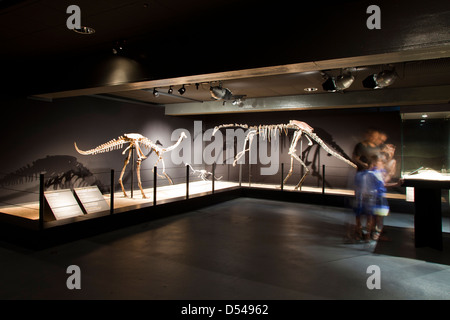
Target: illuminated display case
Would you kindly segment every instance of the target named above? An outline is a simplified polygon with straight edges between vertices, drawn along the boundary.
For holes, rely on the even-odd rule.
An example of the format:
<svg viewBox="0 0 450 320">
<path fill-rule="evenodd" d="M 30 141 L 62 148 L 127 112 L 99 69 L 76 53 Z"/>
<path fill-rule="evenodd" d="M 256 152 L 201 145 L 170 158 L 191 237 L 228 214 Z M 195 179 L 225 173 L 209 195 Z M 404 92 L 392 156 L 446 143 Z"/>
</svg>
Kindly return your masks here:
<svg viewBox="0 0 450 320">
<path fill-rule="evenodd" d="M 405 179 L 406 197 L 406 201 L 414 201 L 414 188 L 425 183 L 436 188 L 440 194 L 436 201 L 441 202 L 441 209 L 444 215 L 448 215 L 450 211 L 449 200 L 449 191 L 447 186 L 450 182 L 450 156 L 449 152 L 450 142 L 450 125 L 449 121 L 450 115 L 450 111 L 445 111 L 441 112 L 428 112 L 406 113 L 402 113 L 402 145 L 401 176 Z M 413 184 L 411 180 L 415 181 Z"/>
<path fill-rule="evenodd" d="M 417 171 L 418 175 L 426 171 L 434 176 L 438 176 L 437 172 L 447 177 L 450 172 L 450 156 L 449 152 L 450 142 L 449 136 L 450 132 L 450 125 L 449 121 L 450 115 L 450 111 L 444 112 L 435 112 L 429 113 L 425 112 L 407 113 L 402 113 L 402 145 L 401 174 L 404 176 Z"/>
</svg>

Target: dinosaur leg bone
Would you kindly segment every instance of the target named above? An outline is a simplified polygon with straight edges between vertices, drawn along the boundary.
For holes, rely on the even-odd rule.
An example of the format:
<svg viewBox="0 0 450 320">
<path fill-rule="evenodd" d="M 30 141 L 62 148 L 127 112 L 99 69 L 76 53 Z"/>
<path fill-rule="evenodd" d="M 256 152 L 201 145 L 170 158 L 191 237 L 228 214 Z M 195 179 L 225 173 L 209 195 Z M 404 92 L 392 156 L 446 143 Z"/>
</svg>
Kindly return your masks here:
<svg viewBox="0 0 450 320">
<path fill-rule="evenodd" d="M 165 171 L 165 164 L 163 159 L 161 157 L 161 161 L 163 168 L 163 172 L 162 172 L 167 179 L 168 179 L 169 183 L 173 185 L 173 181 L 172 180 L 169 176 Z"/>
<path fill-rule="evenodd" d="M 295 186 L 294 190 L 296 190 L 301 187 L 302 184 L 304 180 L 309 173 L 310 170 L 309 170 L 305 164 L 300 158 L 297 154 L 293 153 L 295 154 L 291 154 L 291 157 L 293 157 L 305 168 L 305 172 L 304 174 L 297 185 Z"/>
<path fill-rule="evenodd" d="M 233 166 L 236 166 L 237 161 L 245 154 L 245 152 L 250 150 L 252 141 L 253 141 L 254 136 L 257 134 L 256 128 L 255 130 L 250 130 L 247 135 L 244 141 L 244 143 L 243 150 L 237 154 L 233 163 Z M 248 142 L 248 149 L 246 149 L 246 145 Z"/>
<path fill-rule="evenodd" d="M 140 147 L 139 143 L 136 140 L 135 143 L 135 147 L 138 158 L 138 160 L 143 160 L 147 158 L 144 154 L 141 148 Z"/>
<path fill-rule="evenodd" d="M 142 194 L 142 196 L 144 199 L 147 198 L 143 190 L 142 185 L 140 173 L 141 164 L 142 160 L 138 159 L 137 162 L 137 168 L 136 173 L 137 175 L 138 185 Z"/>
<path fill-rule="evenodd" d="M 162 175 L 157 172 L 157 176 L 159 176 L 161 178 L 167 178 L 170 184 L 173 184 L 173 182 L 172 180 L 165 171 L 165 164 L 163 159 L 162 156 L 159 156 L 157 161 L 156 162 L 154 166 L 156 167 L 159 162 L 160 161 L 161 161 L 163 168 L 163 172 L 162 170 L 163 175 Z M 151 171 L 154 172 L 154 170 Z"/>
<path fill-rule="evenodd" d="M 125 170 L 129 162 L 131 155 L 131 154 L 133 150 L 132 148 L 128 147 L 129 151 L 124 163 L 124 165 L 121 172 L 119 179 L 119 182 L 120 184 L 125 197 L 127 197 L 127 195 L 125 191 L 125 189 L 123 185 L 122 179 L 125 172 Z"/>
<path fill-rule="evenodd" d="M 298 189 L 301 185 L 309 172 L 309 170 L 305 164 L 296 153 L 296 147 L 300 138 L 301 138 L 302 134 L 302 130 L 299 130 L 294 133 L 294 136 L 289 150 L 289 154 L 291 157 L 291 164 L 290 169 L 287 175 L 284 180 L 284 184 L 292 174 L 293 172 L 293 164 L 294 159 L 298 161 L 305 169 L 305 173 L 299 182 L 294 189 Z"/>
</svg>

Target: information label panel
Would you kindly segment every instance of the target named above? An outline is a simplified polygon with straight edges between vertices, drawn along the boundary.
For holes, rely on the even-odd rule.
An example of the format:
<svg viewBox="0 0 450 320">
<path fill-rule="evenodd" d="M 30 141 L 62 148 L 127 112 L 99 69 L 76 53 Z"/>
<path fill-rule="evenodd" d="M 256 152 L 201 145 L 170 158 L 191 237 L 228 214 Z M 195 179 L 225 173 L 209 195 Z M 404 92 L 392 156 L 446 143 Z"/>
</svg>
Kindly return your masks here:
<svg viewBox="0 0 450 320">
<path fill-rule="evenodd" d="M 97 186 L 90 186 L 92 187 L 76 188 L 74 189 L 75 193 L 81 204 L 87 214 L 109 210 L 109 206 Z"/>
<path fill-rule="evenodd" d="M 84 214 L 70 189 L 63 189 L 65 190 L 48 191 L 44 193 L 45 198 L 49 206 L 51 211 L 57 220 L 78 216 L 82 216 Z"/>
</svg>

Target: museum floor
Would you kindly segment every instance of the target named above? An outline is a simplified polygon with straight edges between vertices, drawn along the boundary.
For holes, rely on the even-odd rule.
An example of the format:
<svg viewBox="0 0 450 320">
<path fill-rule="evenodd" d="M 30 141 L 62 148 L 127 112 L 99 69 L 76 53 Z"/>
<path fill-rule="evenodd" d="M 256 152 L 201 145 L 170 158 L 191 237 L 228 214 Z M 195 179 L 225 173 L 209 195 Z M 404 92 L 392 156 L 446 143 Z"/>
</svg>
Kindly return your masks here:
<svg viewBox="0 0 450 320">
<path fill-rule="evenodd" d="M 30 251 L 0 242 L 0 299 L 148 299 L 153 300 L 266 299 L 280 300 L 321 299 L 450 299 L 450 245 L 449 238 L 450 224 L 448 218 L 444 218 L 444 248 L 442 252 L 427 248 L 415 248 L 413 242 L 413 215 L 393 213 L 385 219 L 388 241 L 350 244 L 344 241 L 347 228 L 354 221 L 350 209 L 247 198 L 240 198 L 195 211 L 145 223 L 38 251 Z M 65 284 L 69 276 L 66 272 L 69 265 L 79 265 L 81 273 L 81 289 L 69 290 Z M 381 289 L 369 290 L 366 283 L 370 275 L 367 270 L 370 265 L 379 266 Z"/>
</svg>

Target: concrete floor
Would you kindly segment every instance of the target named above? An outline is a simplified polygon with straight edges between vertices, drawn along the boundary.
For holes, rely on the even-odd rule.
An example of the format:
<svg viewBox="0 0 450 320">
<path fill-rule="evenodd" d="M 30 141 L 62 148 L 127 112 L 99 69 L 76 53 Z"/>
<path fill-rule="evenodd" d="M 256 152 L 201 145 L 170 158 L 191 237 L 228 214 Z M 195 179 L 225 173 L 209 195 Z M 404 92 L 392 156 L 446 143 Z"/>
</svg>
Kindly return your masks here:
<svg viewBox="0 0 450 320">
<path fill-rule="evenodd" d="M 353 222 L 352 212 L 348 209 L 246 198 L 241 198 L 191 212 L 146 223 L 39 251 L 29 251 L 0 242 L 0 299 L 125 299 L 176 300 L 245 299 L 249 300 L 346 299 L 450 299 L 450 280 L 449 246 L 446 235 L 443 252 L 425 248 L 416 249 L 413 245 L 413 215 L 392 213 L 385 221 L 389 242 L 345 244 L 344 237 L 348 224 Z M 81 289 L 69 290 L 65 284 L 69 276 L 66 269 L 71 265 L 79 265 Z M 366 282 L 371 275 L 366 271 L 371 264 L 379 267 L 381 289 L 368 289 Z M 448 232 L 449 223 L 447 218 L 444 222 L 444 231 Z"/>
</svg>

